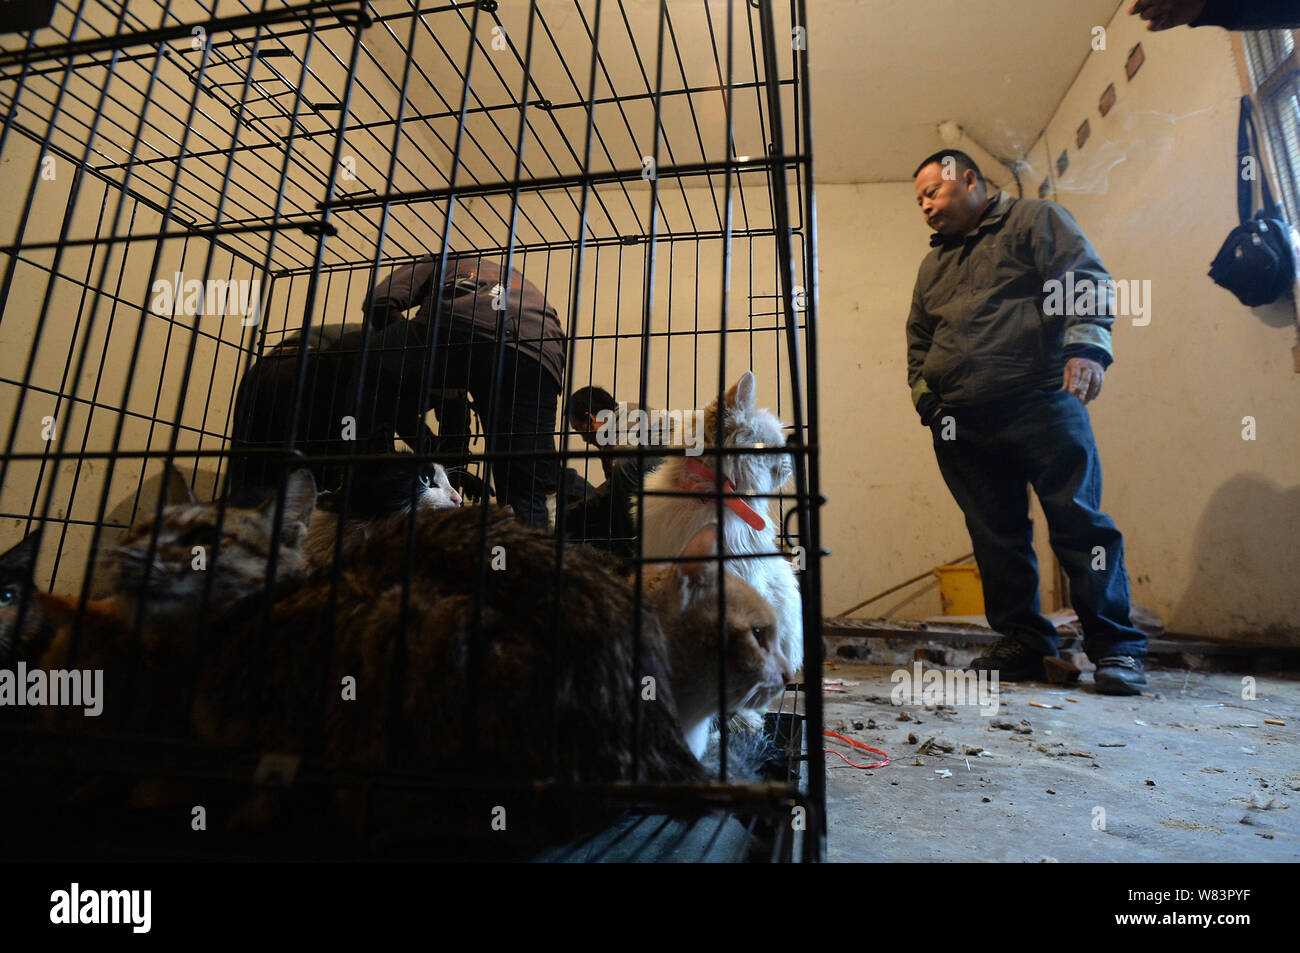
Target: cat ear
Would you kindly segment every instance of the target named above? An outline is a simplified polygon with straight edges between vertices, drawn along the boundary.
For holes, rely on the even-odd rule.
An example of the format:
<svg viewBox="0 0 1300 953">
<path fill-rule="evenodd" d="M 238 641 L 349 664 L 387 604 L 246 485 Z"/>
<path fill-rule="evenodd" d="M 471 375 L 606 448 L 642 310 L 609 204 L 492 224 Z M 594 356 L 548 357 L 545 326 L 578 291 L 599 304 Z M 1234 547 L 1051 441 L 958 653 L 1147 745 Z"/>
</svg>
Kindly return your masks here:
<svg viewBox="0 0 1300 953">
<path fill-rule="evenodd" d="M 710 524 L 697 532 L 678 554 L 683 558 L 699 560 L 675 563 L 675 570 L 687 588 L 685 594 L 686 600 L 691 601 L 702 590 L 712 591 L 716 584 L 719 562 L 704 557 L 717 555 L 718 524 Z"/>
<path fill-rule="evenodd" d="M 314 512 L 317 492 L 314 477 L 309 469 L 298 469 L 288 476 L 284 514 L 286 522 L 299 522 L 305 526 L 309 523 Z"/>
<path fill-rule="evenodd" d="M 29 573 L 34 569 L 43 528 L 38 528 L 27 535 L 16 545 L 0 556 L 0 564 L 15 569 Z"/>
<path fill-rule="evenodd" d="M 756 387 L 755 378 L 752 371 L 746 371 L 734 385 L 727 391 L 726 400 L 729 407 L 742 410 L 748 410 L 753 409 L 756 403 Z"/>
<path fill-rule="evenodd" d="M 166 504 L 170 505 L 198 503 L 197 498 L 190 487 L 181 474 L 171 463 L 167 463 L 164 468 L 164 478 L 166 485 Z"/>
<path fill-rule="evenodd" d="M 285 498 L 281 522 L 281 546 L 296 549 L 302 544 L 316 507 L 317 495 L 315 480 L 311 472 L 305 468 L 293 471 L 287 478 Z M 272 496 L 257 509 L 269 519 L 274 516 L 276 497 Z"/>
</svg>

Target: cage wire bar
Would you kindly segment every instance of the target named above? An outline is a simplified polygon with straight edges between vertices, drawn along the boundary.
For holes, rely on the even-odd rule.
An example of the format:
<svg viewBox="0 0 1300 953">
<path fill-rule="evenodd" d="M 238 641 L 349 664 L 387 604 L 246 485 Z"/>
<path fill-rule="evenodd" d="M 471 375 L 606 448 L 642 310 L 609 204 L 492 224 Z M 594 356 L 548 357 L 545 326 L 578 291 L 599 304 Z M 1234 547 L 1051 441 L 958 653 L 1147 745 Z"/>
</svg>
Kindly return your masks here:
<svg viewBox="0 0 1300 953">
<path fill-rule="evenodd" d="M 469 428 L 459 453 L 415 445 L 416 458 L 459 466 L 491 486 L 491 472 L 520 460 L 553 457 L 558 475 L 551 640 L 561 638 L 567 486 L 598 463 L 597 451 L 572 446 L 568 395 L 586 384 L 635 395 L 641 406 L 697 408 L 718 397 L 747 368 L 758 376 L 760 399 L 786 422 L 795 489 L 776 495 L 783 554 L 800 553 L 806 686 L 792 686 L 779 706 L 804 732 L 781 783 L 741 785 L 728 779 L 728 732 L 722 732 L 719 781 L 702 789 L 620 784 L 618 793 L 643 810 L 731 809 L 766 829 L 772 859 L 825 859 L 817 368 L 817 268 L 806 0 L 539 0 L 535 2 L 264 2 L 179 0 L 60 2 L 48 27 L 0 34 L 0 156 L 14 183 L 0 197 L 0 327 L 11 346 L 0 351 L 0 391 L 12 409 L 0 464 L 0 513 L 15 538 L 43 526 L 39 587 L 81 599 L 71 643 L 80 646 L 96 558 L 142 518 L 161 514 L 165 496 L 159 465 L 175 461 L 225 521 L 232 464 L 272 453 L 231 447 L 238 386 L 251 367 L 282 348 L 296 370 L 291 432 L 281 451 L 324 466 L 384 459 L 354 445 L 338 458 L 305 437 L 311 343 L 362 326 L 362 299 L 384 274 L 433 255 L 440 275 L 469 253 L 535 285 L 557 310 L 567 350 L 551 452 L 500 448 L 492 420 L 505 381 L 505 306 L 499 312 L 490 396 L 464 411 Z M 471 640 L 466 724 L 475 725 L 484 703 L 482 639 Z M 363 333 L 355 400 L 379 360 Z M 269 615 L 276 579 L 277 519 L 262 611 Z M 480 627 L 489 560 L 479 559 L 474 621 Z M 105 756 L 84 737 L 65 740 L 88 763 Z M 196 638 L 209 641 L 210 573 Z M 338 593 L 343 519 L 339 521 L 330 599 Z M 635 631 L 639 649 L 643 575 L 637 558 Z M 420 385 L 434 381 L 434 324 Z M 597 856 L 611 847 L 570 844 L 569 855 Z M 480 554 L 486 553 L 490 509 L 481 507 Z M 413 513 L 405 545 L 408 570 L 415 558 Z M 410 571 L 401 579 L 404 623 L 410 596 Z M 612 451 L 645 462 L 646 447 Z M 141 617 L 135 618 L 131 646 L 140 652 Z M 713 493 L 720 524 L 725 493 Z M 436 316 L 444 289 L 431 290 Z"/>
</svg>

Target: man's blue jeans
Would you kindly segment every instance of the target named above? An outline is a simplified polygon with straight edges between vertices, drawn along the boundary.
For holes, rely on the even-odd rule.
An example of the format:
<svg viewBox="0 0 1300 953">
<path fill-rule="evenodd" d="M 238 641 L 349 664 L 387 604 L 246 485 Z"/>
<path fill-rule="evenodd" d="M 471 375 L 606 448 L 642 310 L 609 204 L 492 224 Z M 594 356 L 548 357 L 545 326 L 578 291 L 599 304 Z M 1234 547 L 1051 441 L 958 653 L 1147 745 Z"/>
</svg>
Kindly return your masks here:
<svg viewBox="0 0 1300 953">
<path fill-rule="evenodd" d="M 1146 636 L 1131 623 L 1129 585 L 1124 563 L 1122 536 L 1111 519 L 1100 511 L 1102 473 L 1087 410 L 1075 397 L 1059 389 L 1039 391 L 970 408 L 945 409 L 931 427 L 940 470 L 965 516 L 982 579 L 987 620 L 995 632 L 1014 637 L 1042 656 L 1058 654 L 1056 629 L 1041 614 L 1027 487 L 1032 484 L 1048 522 L 1051 544 L 1069 579 L 1071 601 L 1084 631 L 1084 650 L 1093 661 L 1111 655 L 1145 656 Z"/>
</svg>

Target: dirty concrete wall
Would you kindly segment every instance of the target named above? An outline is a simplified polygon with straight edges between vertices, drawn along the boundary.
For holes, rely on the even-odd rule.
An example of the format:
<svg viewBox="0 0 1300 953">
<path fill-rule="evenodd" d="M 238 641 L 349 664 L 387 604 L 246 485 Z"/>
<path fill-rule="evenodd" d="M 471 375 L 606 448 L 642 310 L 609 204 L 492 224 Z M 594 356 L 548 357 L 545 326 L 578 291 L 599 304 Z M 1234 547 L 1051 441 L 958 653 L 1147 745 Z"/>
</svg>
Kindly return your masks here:
<svg viewBox="0 0 1300 953">
<path fill-rule="evenodd" d="M 1234 184 L 1238 101 L 1242 91 L 1229 33 L 1219 29 L 1182 29 L 1151 35 L 1121 9 L 1108 26 L 1106 49 L 1093 52 L 1031 155 L 1033 192 L 1064 149 L 1069 151 L 1070 166 L 1062 176 L 1051 168 L 1056 198 L 1072 210 L 1115 277 L 1150 282 L 1149 314 L 1117 320 L 1114 343 L 1117 359 L 1092 414 L 1106 472 L 1105 504 L 1126 535 L 1128 564 L 1135 598 L 1164 615 L 1171 630 L 1211 637 L 1300 643 L 1300 590 L 1293 578 L 1300 550 L 1300 377 L 1292 366 L 1296 314 L 1292 300 L 1250 310 L 1207 278 L 1208 265 L 1236 220 Z M 1125 79 L 1125 60 L 1140 41 L 1147 59 L 1132 81 Z M 1113 81 L 1118 102 L 1106 117 L 1099 116 L 1098 98 Z M 1086 117 L 1092 134 L 1081 149 L 1075 145 L 1076 131 Z"/>
</svg>

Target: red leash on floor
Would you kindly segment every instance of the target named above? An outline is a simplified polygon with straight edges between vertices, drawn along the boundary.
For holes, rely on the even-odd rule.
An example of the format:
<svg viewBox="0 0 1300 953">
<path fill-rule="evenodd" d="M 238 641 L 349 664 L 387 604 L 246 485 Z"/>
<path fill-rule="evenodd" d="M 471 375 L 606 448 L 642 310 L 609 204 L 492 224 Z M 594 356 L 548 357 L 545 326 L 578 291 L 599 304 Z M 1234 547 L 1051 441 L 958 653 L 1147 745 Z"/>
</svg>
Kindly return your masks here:
<svg viewBox="0 0 1300 953">
<path fill-rule="evenodd" d="M 889 756 L 886 752 L 846 737 L 834 731 L 826 730 L 823 735 L 835 738 L 844 742 L 855 748 L 867 751 L 882 756 L 885 760 L 865 765 L 855 764 L 837 750 L 829 748 L 824 749 L 826 753 L 834 754 L 839 757 L 852 767 L 860 769 L 871 769 L 884 767 L 890 764 Z"/>
</svg>

